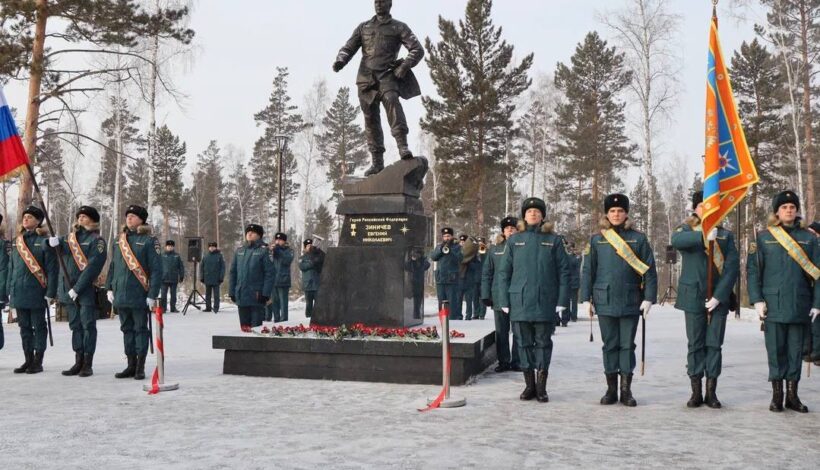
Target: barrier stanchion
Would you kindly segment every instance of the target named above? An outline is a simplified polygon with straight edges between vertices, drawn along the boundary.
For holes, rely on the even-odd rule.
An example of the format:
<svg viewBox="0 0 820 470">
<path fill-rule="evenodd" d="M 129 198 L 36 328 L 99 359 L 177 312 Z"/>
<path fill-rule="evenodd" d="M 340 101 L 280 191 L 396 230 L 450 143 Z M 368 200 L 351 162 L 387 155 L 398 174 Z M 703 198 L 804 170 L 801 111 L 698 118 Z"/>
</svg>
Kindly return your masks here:
<svg viewBox="0 0 820 470">
<path fill-rule="evenodd" d="M 161 307 L 157 305 L 154 312 L 157 324 L 156 333 L 156 353 L 157 363 L 150 384 L 143 385 L 144 390 L 153 395 L 165 391 L 177 390 L 180 387 L 178 383 L 165 384 L 164 379 L 164 351 L 163 332 L 164 328 L 163 311 Z"/>
<path fill-rule="evenodd" d="M 418 410 L 423 412 L 438 408 L 453 408 L 466 406 L 466 398 L 455 398 L 450 396 L 450 379 L 451 359 L 450 346 L 449 315 L 449 303 L 444 301 L 439 312 L 439 317 L 442 327 L 441 337 L 442 339 L 442 389 L 436 398 L 428 400 L 428 407 Z"/>
</svg>

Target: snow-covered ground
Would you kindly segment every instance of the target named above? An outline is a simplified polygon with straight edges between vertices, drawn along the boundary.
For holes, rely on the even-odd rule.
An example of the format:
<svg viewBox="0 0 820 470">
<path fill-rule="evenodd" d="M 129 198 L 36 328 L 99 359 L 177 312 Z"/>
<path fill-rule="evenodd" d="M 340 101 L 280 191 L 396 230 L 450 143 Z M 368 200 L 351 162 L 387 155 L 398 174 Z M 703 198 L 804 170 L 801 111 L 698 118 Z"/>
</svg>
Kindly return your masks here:
<svg viewBox="0 0 820 470">
<path fill-rule="evenodd" d="M 631 409 L 620 405 L 605 407 L 597 403 L 604 390 L 597 323 L 594 343 L 588 343 L 589 323 L 584 320 L 558 330 L 548 387 L 551 403 L 521 402 L 517 398 L 524 384 L 520 373 L 484 373 L 469 386 L 453 388 L 453 395 L 467 397 L 466 408 L 416 412 L 437 389 L 427 386 L 241 377 L 221 375 L 222 351 L 211 350 L 211 336 L 239 329 L 234 306 L 226 305 L 218 315 L 190 310 L 187 316 L 166 314 L 167 380 L 180 383 L 180 390 L 149 397 L 139 381 L 114 379 L 113 374 L 124 366 L 118 320 L 98 321 L 99 341 L 93 378 L 62 377 L 59 373 L 73 362 L 67 323 L 54 323 L 55 347 L 47 350 L 44 374 L 16 375 L 10 371 L 22 361 L 17 325 L 6 325 L 6 346 L 0 353 L 0 469 L 95 468 L 243 469 L 248 468 L 600 468 L 818 468 L 820 457 L 820 369 L 801 382 L 801 397 L 813 412 L 806 415 L 768 412 L 770 394 L 763 338 L 752 316 L 728 322 L 724 352 L 724 368 L 717 392 L 725 408 L 687 410 L 686 342 L 682 314 L 669 306 L 656 308 L 649 319 L 646 376 L 636 376 L 633 386 L 639 407 Z M 303 319 L 303 304 L 294 303 L 290 318 Z M 434 315 L 434 300 L 428 299 L 427 314 Z M 153 370 L 154 358 L 149 356 L 148 373 Z"/>
</svg>

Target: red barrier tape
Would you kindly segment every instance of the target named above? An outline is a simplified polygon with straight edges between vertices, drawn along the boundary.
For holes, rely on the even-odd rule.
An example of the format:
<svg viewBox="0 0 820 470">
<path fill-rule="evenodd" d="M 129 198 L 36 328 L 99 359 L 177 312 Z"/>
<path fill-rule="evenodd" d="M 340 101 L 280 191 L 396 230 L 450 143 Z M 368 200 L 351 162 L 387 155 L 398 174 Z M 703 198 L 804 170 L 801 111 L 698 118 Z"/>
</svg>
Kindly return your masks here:
<svg viewBox="0 0 820 470">
<path fill-rule="evenodd" d="M 418 409 L 419 412 L 424 412 L 439 408 L 445 398 L 446 392 L 446 388 L 443 384 L 442 389 L 438 395 L 426 408 Z M 442 341 L 444 341 L 444 335 L 448 335 L 450 333 L 445 330 L 445 320 L 449 315 L 449 308 L 443 307 L 439 312 L 439 317 L 442 329 Z M 450 350 L 448 347 L 446 362 L 446 369 L 445 373 L 449 378 L 451 365 L 451 359 Z"/>
<path fill-rule="evenodd" d="M 149 395 L 153 395 L 159 393 L 159 375 L 158 364 L 153 373 L 151 382 L 152 386 L 148 393 Z M 157 320 L 158 331 L 162 331 L 164 324 L 161 306 L 157 306 L 154 313 L 155 313 Z M 164 347 L 159 335 L 156 335 L 156 347 L 158 355 L 162 355 L 164 360 Z"/>
</svg>

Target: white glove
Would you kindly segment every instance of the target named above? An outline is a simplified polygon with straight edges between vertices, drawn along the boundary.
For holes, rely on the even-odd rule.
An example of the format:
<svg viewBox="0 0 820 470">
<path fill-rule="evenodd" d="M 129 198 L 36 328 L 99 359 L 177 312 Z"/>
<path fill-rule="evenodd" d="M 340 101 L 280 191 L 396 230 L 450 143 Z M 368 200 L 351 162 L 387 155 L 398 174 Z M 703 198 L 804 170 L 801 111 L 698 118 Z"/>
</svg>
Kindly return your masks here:
<svg viewBox="0 0 820 470">
<path fill-rule="evenodd" d="M 509 314 L 509 309 L 510 311 L 509 307 L 502 307 L 502 309 L 501 309 L 504 314 Z"/>
<path fill-rule="evenodd" d="M 556 313 L 561 314 L 565 309 L 566 311 L 566 307 L 560 306 L 556 306 Z"/>
<path fill-rule="evenodd" d="M 69 297 L 74 301 L 77 299 L 78 295 L 74 289 L 70 289 L 68 292 Z"/>
<path fill-rule="evenodd" d="M 641 304 L 639 309 L 643 312 L 644 319 L 645 318 L 647 318 L 649 314 L 652 304 L 653 303 L 647 300 L 644 300 Z"/>
<path fill-rule="evenodd" d="M 49 305 L 52 304 L 52 303 L 54 299 L 50 297 L 46 296 L 44 296 L 44 298 Z"/>
<path fill-rule="evenodd" d="M 720 303 L 718 299 L 712 297 L 710 300 L 705 303 L 705 308 L 710 312 L 714 310 Z"/>
<path fill-rule="evenodd" d="M 758 302 L 754 304 L 754 307 L 761 321 L 767 317 L 766 311 L 767 313 L 767 306 L 765 302 Z"/>
<path fill-rule="evenodd" d="M 109 290 L 107 292 L 107 298 L 109 302 L 113 304 L 114 299 L 114 295 L 113 291 Z"/>
<path fill-rule="evenodd" d="M 57 247 L 60 243 L 59 238 L 55 236 L 53 236 L 48 238 L 48 242 L 51 247 Z"/>
<path fill-rule="evenodd" d="M 707 235 L 707 241 L 715 241 L 717 237 L 718 231 L 719 230 L 715 227 L 714 229 L 713 227 Z"/>
<path fill-rule="evenodd" d="M 157 302 L 156 303 L 156 299 L 148 298 L 146 298 L 146 303 L 149 308 L 152 309 L 154 308 Z"/>
<path fill-rule="evenodd" d="M 819 315 L 820 317 L 820 308 L 812 308 L 810 312 L 811 319 L 812 323 Z"/>
<path fill-rule="evenodd" d="M 594 306 L 591 302 L 587 301 L 582 304 L 583 308 L 587 313 L 590 318 L 595 314 L 595 310 Z"/>
</svg>

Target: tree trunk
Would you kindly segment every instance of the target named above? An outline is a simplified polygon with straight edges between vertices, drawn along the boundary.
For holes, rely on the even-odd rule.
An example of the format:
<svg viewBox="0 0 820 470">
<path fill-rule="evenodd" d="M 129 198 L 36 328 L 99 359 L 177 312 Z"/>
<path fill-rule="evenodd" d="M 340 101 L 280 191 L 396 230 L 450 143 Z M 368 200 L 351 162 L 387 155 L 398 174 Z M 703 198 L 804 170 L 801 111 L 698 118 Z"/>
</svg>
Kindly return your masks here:
<svg viewBox="0 0 820 470">
<path fill-rule="evenodd" d="M 167 206 L 163 205 L 162 207 L 163 221 L 163 237 L 166 241 L 168 239 L 170 232 L 170 214 Z"/>
<path fill-rule="evenodd" d="M 154 169 L 153 165 L 156 148 L 156 104 L 158 72 L 157 68 L 159 44 L 159 38 L 157 34 L 152 38 L 151 53 L 151 79 L 149 85 L 149 125 L 148 148 L 148 188 L 147 209 L 150 215 L 154 202 Z M 159 0 L 156 0 L 156 11 L 160 10 Z"/>
<path fill-rule="evenodd" d="M 41 87 L 44 64 L 44 48 L 48 10 L 47 0 L 35 0 L 36 17 L 34 39 L 32 47 L 32 57 L 29 68 L 30 77 L 25 128 L 23 138 L 25 150 L 31 162 L 34 163 L 36 148 L 40 109 L 40 99 Z M 21 220 L 23 211 L 31 203 L 33 186 L 30 176 L 27 172 L 21 172 L 20 185 L 18 196 L 17 217 Z"/>
<path fill-rule="evenodd" d="M 815 194 L 813 154 L 811 97 L 812 91 L 810 74 L 811 73 L 808 54 L 808 24 L 806 0 L 800 0 L 799 4 L 800 14 L 801 41 L 800 46 L 803 65 L 802 75 L 803 97 L 803 114 L 804 140 L 805 146 L 803 155 L 805 159 L 806 167 L 806 187 L 804 204 L 805 210 L 804 214 L 807 221 L 814 220 L 815 206 Z"/>
<path fill-rule="evenodd" d="M 221 246 L 220 244 L 220 240 L 219 211 L 219 195 L 217 190 L 213 191 L 214 197 L 213 201 L 214 207 L 215 234 L 215 239 L 217 246 Z"/>
</svg>

